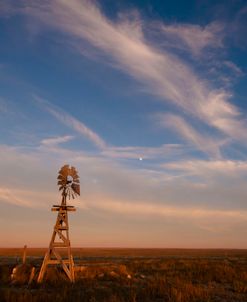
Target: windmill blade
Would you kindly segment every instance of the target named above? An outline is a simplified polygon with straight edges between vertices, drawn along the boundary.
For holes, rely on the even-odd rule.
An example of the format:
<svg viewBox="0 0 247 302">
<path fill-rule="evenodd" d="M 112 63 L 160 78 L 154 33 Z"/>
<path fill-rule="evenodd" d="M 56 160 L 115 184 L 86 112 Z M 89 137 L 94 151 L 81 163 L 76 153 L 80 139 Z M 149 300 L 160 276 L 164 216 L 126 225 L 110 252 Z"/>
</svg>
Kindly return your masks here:
<svg viewBox="0 0 247 302">
<path fill-rule="evenodd" d="M 72 166 L 70 170 L 72 176 L 73 173 L 73 175 L 77 174 L 76 168 Z"/>
<path fill-rule="evenodd" d="M 74 182 L 71 186 L 71 187 L 76 194 L 80 196 L 80 185 L 79 185 L 75 183 Z"/>
<path fill-rule="evenodd" d="M 66 185 L 66 180 L 59 180 L 57 183 L 57 185 Z"/>
<path fill-rule="evenodd" d="M 57 178 L 59 180 L 63 180 L 65 178 L 64 175 L 59 174 Z"/>
<path fill-rule="evenodd" d="M 65 165 L 60 169 L 59 174 L 66 176 L 68 175 L 69 171 L 69 165 Z"/>
<path fill-rule="evenodd" d="M 66 169 L 67 171 L 69 169 L 69 165 L 67 164 L 65 165 L 60 169 L 62 170 Z"/>
<path fill-rule="evenodd" d="M 74 180 L 79 179 L 78 175 L 76 174 L 70 176 L 73 178 L 73 181 L 76 181 Z"/>
<path fill-rule="evenodd" d="M 58 173 L 63 175 L 66 170 L 65 167 L 62 167 L 59 171 Z"/>
<path fill-rule="evenodd" d="M 60 174 L 60 178 L 65 179 L 66 179 L 69 174 L 68 171 L 62 171 Z"/>
</svg>

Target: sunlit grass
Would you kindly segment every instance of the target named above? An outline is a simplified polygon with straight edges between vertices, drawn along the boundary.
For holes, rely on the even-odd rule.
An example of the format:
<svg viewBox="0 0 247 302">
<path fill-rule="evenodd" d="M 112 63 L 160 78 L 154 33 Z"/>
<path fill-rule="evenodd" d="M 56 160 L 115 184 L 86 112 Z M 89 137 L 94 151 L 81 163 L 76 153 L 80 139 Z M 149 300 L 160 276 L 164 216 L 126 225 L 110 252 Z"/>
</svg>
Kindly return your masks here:
<svg viewBox="0 0 247 302">
<path fill-rule="evenodd" d="M 120 302 L 159 302 L 163 301 L 174 302 L 205 302 L 216 301 L 242 302 L 246 301 L 247 287 L 247 251 L 198 251 L 197 256 L 195 251 L 175 251 L 172 257 L 172 251 L 163 250 L 158 254 L 157 250 L 143 250 L 143 256 L 140 251 L 129 250 L 129 256 L 128 251 L 108 250 L 98 250 L 98 257 L 95 249 L 90 258 L 89 254 L 83 256 L 82 251 L 74 253 L 78 263 L 81 267 L 76 273 L 76 281 L 73 285 L 67 281 L 63 271 L 57 268 L 50 268 L 47 273 L 45 282 L 39 285 L 34 282 L 29 286 L 24 282 L 11 283 L 10 276 L 14 264 L 1 264 L 0 269 L 0 278 L 1 286 L 0 293 L 1 301 L 25 301 L 29 302 L 54 301 Z M 42 258 L 32 258 L 29 250 L 29 261 L 38 268 Z M 5 255 L 9 260 L 14 257 Z"/>
</svg>

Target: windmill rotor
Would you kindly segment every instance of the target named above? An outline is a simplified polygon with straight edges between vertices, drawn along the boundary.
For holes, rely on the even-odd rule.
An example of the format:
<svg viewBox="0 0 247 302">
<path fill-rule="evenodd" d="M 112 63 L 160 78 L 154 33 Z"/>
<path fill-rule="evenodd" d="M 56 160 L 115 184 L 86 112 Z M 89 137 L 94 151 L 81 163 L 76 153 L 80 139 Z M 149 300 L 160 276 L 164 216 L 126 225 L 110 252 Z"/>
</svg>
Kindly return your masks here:
<svg viewBox="0 0 247 302">
<path fill-rule="evenodd" d="M 60 170 L 58 173 L 58 178 L 57 176 L 58 181 L 57 183 L 59 187 L 59 191 L 62 191 L 62 196 L 75 199 L 74 198 L 80 195 L 80 183 L 78 173 L 74 166 L 64 165 Z"/>
</svg>

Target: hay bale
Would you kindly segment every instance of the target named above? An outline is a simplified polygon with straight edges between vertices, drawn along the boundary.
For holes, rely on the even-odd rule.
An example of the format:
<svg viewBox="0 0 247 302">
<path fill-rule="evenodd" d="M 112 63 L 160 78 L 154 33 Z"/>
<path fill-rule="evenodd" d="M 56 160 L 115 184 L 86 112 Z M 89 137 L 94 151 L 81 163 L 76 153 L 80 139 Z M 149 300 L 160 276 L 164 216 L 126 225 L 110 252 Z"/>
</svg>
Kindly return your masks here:
<svg viewBox="0 0 247 302">
<path fill-rule="evenodd" d="M 13 268 L 11 276 L 11 280 L 13 284 L 21 284 L 19 285 L 27 284 L 29 281 L 33 266 L 29 264 L 23 263 L 25 264 L 22 264 L 18 265 Z"/>
</svg>

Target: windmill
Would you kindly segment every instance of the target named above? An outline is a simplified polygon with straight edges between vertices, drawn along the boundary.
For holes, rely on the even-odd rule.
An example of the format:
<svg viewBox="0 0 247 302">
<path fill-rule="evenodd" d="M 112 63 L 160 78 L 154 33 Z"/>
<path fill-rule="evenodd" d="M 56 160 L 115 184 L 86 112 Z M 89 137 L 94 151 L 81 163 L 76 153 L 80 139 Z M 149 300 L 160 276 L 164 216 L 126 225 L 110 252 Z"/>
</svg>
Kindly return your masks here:
<svg viewBox="0 0 247 302">
<path fill-rule="evenodd" d="M 74 282 L 75 278 L 74 273 L 74 263 L 70 244 L 69 235 L 68 212 L 77 210 L 72 206 L 67 205 L 67 199 L 73 199 L 80 195 L 80 190 L 79 177 L 75 167 L 71 167 L 68 165 L 64 165 L 60 170 L 57 177 L 58 181 L 59 191 L 61 190 L 62 200 L 60 205 L 53 205 L 51 210 L 59 212 L 56 221 L 51 239 L 48 250 L 44 258 L 39 275 L 37 280 L 39 284 L 42 282 L 48 265 L 61 265 L 64 271 L 71 282 Z M 66 256 L 67 257 L 63 257 L 58 251 L 62 249 L 65 250 Z"/>
</svg>

